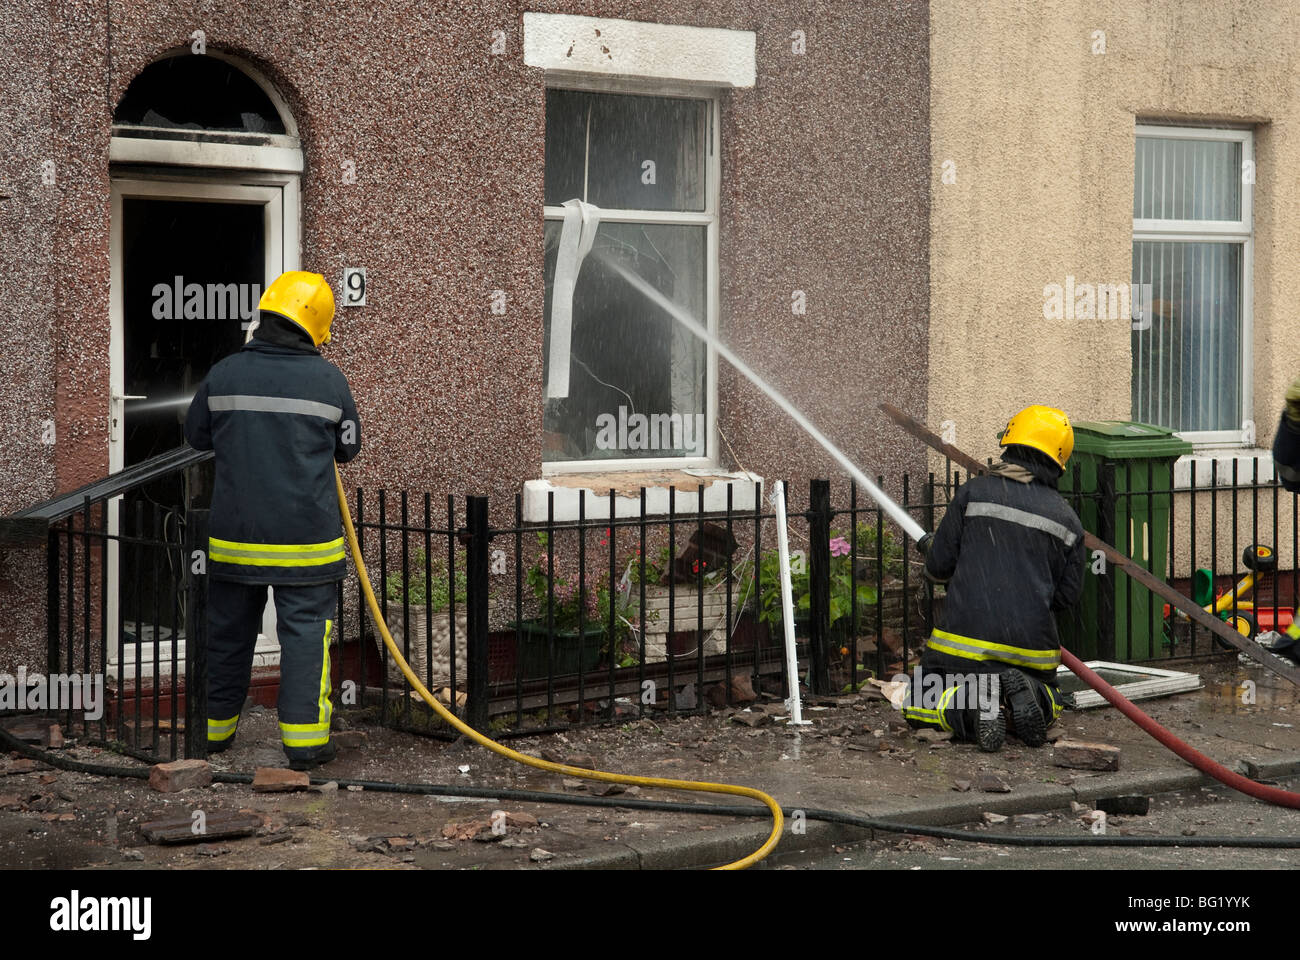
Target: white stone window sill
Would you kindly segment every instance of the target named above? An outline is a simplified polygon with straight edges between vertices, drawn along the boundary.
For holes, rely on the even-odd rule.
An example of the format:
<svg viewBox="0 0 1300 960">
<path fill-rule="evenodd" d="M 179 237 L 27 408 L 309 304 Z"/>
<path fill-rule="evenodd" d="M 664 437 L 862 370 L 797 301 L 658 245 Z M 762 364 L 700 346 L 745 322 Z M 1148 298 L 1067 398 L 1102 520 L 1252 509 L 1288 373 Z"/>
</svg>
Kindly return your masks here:
<svg viewBox="0 0 1300 960">
<path fill-rule="evenodd" d="M 640 489 L 646 489 L 646 516 L 668 516 L 671 489 L 675 489 L 674 515 L 695 515 L 699 507 L 698 487 L 704 484 L 704 513 L 726 513 L 728 485 L 732 492 L 731 508 L 736 512 L 752 512 L 756 504 L 756 489 L 764 480 L 749 472 L 729 472 L 717 469 L 668 469 L 587 473 L 560 474 L 525 482 L 523 493 L 524 522 L 543 523 L 548 520 L 548 496 L 554 494 L 554 521 L 571 522 L 578 520 L 581 492 L 585 491 L 585 518 L 596 521 L 610 516 L 610 489 L 614 491 L 614 514 L 616 518 L 635 518 L 641 515 Z"/>
<path fill-rule="evenodd" d="M 1260 484 L 1269 483 L 1274 479 L 1274 467 L 1271 449 L 1261 448 L 1242 448 L 1216 449 L 1210 448 L 1180 457 L 1174 464 L 1174 490 L 1191 490 L 1193 477 L 1197 489 L 1208 488 L 1212 485 L 1212 464 L 1217 462 L 1217 486 L 1230 487 L 1233 481 L 1233 463 L 1237 464 L 1237 485 L 1254 484 L 1254 461 L 1258 458 Z"/>
</svg>

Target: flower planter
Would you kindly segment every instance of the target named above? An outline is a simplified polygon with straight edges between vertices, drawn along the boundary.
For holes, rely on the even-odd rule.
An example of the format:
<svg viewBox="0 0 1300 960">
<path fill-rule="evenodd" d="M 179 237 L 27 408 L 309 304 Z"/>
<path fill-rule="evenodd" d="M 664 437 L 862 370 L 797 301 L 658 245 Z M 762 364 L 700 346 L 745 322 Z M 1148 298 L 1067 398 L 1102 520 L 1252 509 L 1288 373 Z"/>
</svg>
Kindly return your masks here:
<svg viewBox="0 0 1300 960">
<path fill-rule="evenodd" d="M 590 671 L 600 662 L 606 637 L 601 624 L 587 625 L 581 638 L 576 630 L 555 630 L 553 634 L 554 643 L 552 647 L 545 619 L 521 622 L 519 629 L 522 636 L 522 647 L 519 672 L 522 679 L 529 680 Z"/>
<path fill-rule="evenodd" d="M 646 586 L 644 610 L 646 663 L 661 662 L 669 657 L 694 657 L 699 647 L 697 636 L 701 606 L 703 610 L 705 656 L 725 653 L 727 632 L 726 587 L 724 583 L 706 586 L 702 594 L 692 584 L 674 584 L 671 601 L 673 638 L 669 639 L 669 619 L 670 599 L 668 586 Z M 732 618 L 739 616 L 739 597 L 732 593 Z M 689 643 L 683 635 L 689 636 Z"/>
<path fill-rule="evenodd" d="M 389 601 L 387 619 L 388 628 L 399 650 L 405 650 L 405 617 L 409 609 L 410 641 L 408 661 L 418 677 L 424 682 L 429 678 L 426 640 L 429 635 L 426 624 L 431 628 L 432 642 L 432 681 L 445 683 L 451 680 L 450 650 L 451 626 L 448 611 L 433 614 L 431 621 L 427 617 L 427 611 L 424 605 L 409 606 Z M 467 653 L 466 642 L 468 632 L 465 607 L 458 604 L 456 620 L 456 670 L 458 683 L 463 683 L 466 676 Z M 388 656 L 389 680 L 404 683 L 405 679 L 394 659 Z M 376 641 L 380 647 L 381 658 L 385 655 L 382 637 L 376 634 Z"/>
</svg>

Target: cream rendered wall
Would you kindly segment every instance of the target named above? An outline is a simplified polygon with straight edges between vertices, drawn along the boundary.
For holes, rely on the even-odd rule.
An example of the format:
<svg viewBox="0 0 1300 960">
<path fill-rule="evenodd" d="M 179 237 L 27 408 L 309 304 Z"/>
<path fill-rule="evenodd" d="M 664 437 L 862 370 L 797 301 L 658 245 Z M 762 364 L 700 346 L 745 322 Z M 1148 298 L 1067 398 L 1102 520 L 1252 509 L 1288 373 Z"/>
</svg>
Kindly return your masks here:
<svg viewBox="0 0 1300 960">
<path fill-rule="evenodd" d="M 1126 320 L 1052 321 L 1043 319 L 1043 286 L 1074 276 L 1077 281 L 1120 283 L 1131 280 L 1134 128 L 1139 119 L 1195 124 L 1251 126 L 1255 132 L 1253 311 L 1254 351 L 1254 409 L 1260 446 L 1269 447 L 1286 386 L 1300 369 L 1300 94 L 1295 49 L 1300 32 L 1300 6 L 1280 0 L 1223 4 L 1185 0 L 1040 2 L 932 0 L 930 7 L 932 177 L 929 420 L 933 427 L 950 420 L 958 444 L 981 459 L 997 453 L 995 434 L 1011 413 L 1030 402 L 1061 406 L 1076 420 L 1131 417 L 1130 331 Z M 1283 565 L 1291 563 L 1289 508 L 1281 512 Z M 1181 574 L 1189 563 L 1185 528 L 1175 538 Z M 1208 497 L 1197 497 L 1202 530 L 1208 541 Z M 1209 563 L 1208 543 L 1198 543 L 1197 562 Z M 1261 523 L 1271 528 L 1271 512 L 1261 504 Z M 1181 497 L 1176 512 L 1185 519 L 1190 504 Z M 1228 532 L 1229 515 L 1220 509 L 1221 532 Z"/>
<path fill-rule="evenodd" d="M 1282 392 L 1300 366 L 1300 319 L 1293 304 L 1300 271 L 1300 140 L 1295 41 L 1300 35 L 1300 8 L 1288 2 L 1040 2 L 932 0 L 931 7 L 931 122 L 932 170 L 930 422 L 953 421 L 959 444 L 980 457 L 996 453 L 995 432 L 1018 407 L 1035 402 L 1063 407 L 1075 420 L 1130 417 L 1130 332 L 1126 320 L 1050 321 L 1042 318 L 1043 286 L 1073 276 L 1078 281 L 1120 283 L 1131 280 L 1134 127 L 1138 119 L 1254 125 L 1256 135 L 1254 309 L 1256 421 L 1262 446 L 1270 443 Z M 1096 53 L 1094 31 L 1104 31 L 1104 53 Z M 945 161 L 956 175 L 956 183 L 944 183 Z"/>
</svg>

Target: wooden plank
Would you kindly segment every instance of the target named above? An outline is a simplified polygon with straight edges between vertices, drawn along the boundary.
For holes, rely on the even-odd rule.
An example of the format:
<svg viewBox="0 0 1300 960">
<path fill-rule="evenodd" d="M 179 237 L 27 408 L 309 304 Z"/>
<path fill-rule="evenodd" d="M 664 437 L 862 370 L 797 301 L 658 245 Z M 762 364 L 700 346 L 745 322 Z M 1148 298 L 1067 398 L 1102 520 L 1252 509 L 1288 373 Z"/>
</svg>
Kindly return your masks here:
<svg viewBox="0 0 1300 960">
<path fill-rule="evenodd" d="M 203 833 L 195 833 L 196 820 L 190 815 L 145 823 L 140 827 L 142 833 L 151 843 L 164 844 L 199 843 L 252 835 L 264 825 L 261 817 L 254 814 L 215 812 L 207 815 Z"/>
</svg>

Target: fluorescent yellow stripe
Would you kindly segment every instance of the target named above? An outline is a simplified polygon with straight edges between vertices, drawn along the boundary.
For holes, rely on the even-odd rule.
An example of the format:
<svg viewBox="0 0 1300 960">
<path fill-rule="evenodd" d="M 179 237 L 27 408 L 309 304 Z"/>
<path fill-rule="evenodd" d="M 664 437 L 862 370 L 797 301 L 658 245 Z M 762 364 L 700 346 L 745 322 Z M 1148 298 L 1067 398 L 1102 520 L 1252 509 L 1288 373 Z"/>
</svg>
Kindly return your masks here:
<svg viewBox="0 0 1300 960">
<path fill-rule="evenodd" d="M 1047 650 L 1023 648 L 988 642 L 935 629 L 928 641 L 929 648 L 957 657 L 978 661 L 992 660 L 1041 670 L 1054 669 L 1060 662 L 1060 650 Z M 964 647 L 975 647 L 974 651 Z"/>
<path fill-rule="evenodd" d="M 288 724 L 280 723 L 282 742 L 289 747 L 301 747 L 318 746 L 326 744 L 329 739 L 329 733 L 328 724 Z"/>
<path fill-rule="evenodd" d="M 936 710 L 925 708 L 908 706 L 903 708 L 903 714 L 906 719 L 914 719 L 926 723 L 934 724 L 942 727 L 942 719 Z"/>
<path fill-rule="evenodd" d="M 945 712 L 948 705 L 952 700 L 958 688 L 956 685 L 944 691 L 941 697 L 937 708 L 937 712 L 939 716 L 939 721 L 942 729 L 948 732 L 952 732 L 953 727 L 946 721 Z"/>
<path fill-rule="evenodd" d="M 332 629 L 332 621 L 327 619 L 323 642 L 323 660 L 318 701 L 318 713 L 319 721 L 324 724 L 327 732 L 328 732 L 332 711 L 332 707 L 329 697 L 331 688 L 330 679 L 330 669 L 329 642 Z"/>
<path fill-rule="evenodd" d="M 221 547 L 231 550 L 248 551 L 267 554 L 272 553 L 296 553 L 313 552 L 343 547 L 344 541 L 342 537 L 331 541 L 307 544 L 279 544 L 245 543 L 224 540 L 210 537 L 209 542 L 212 548 Z"/>
</svg>

